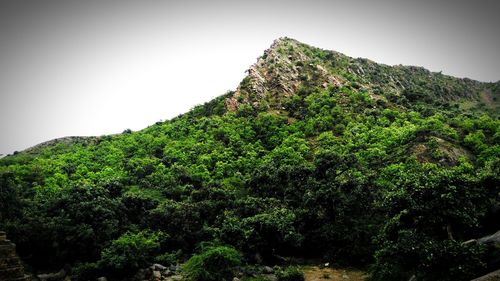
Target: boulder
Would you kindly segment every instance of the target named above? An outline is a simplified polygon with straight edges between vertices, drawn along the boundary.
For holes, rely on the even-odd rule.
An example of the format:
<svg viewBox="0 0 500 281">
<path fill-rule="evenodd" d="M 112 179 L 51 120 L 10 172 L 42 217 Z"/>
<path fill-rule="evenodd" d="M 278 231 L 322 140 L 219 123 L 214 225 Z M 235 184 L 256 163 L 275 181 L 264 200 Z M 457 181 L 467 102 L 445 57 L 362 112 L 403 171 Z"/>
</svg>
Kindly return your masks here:
<svg viewBox="0 0 500 281">
<path fill-rule="evenodd" d="M 477 243 L 480 244 L 496 246 L 496 245 L 500 245 L 500 231 L 497 231 L 497 232 L 491 235 L 483 237 L 477 240 Z"/>
<path fill-rule="evenodd" d="M 274 269 L 268 266 L 264 266 L 263 269 L 263 273 L 268 274 L 274 273 L 272 272 L 275 270 L 272 270 Z"/>
<path fill-rule="evenodd" d="M 39 279 L 42 281 L 54 281 L 63 280 L 66 275 L 66 271 L 63 269 L 62 269 L 59 271 L 54 273 L 40 274 L 37 275 L 38 279 Z"/>
<path fill-rule="evenodd" d="M 166 267 L 160 264 L 153 264 L 152 269 L 158 271 L 163 271 L 168 268 L 166 268 Z"/>
</svg>

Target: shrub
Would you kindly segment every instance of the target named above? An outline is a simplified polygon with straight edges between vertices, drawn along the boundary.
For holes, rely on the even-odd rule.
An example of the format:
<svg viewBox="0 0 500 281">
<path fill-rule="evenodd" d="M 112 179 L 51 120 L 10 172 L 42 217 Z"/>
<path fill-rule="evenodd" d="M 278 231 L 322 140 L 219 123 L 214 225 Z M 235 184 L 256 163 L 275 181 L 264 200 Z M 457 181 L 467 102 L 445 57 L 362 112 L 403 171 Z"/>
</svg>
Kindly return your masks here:
<svg viewBox="0 0 500 281">
<path fill-rule="evenodd" d="M 72 269 L 72 280 L 80 281 L 87 280 L 95 280 L 102 273 L 97 263 L 79 263 L 81 264 L 76 264 Z"/>
<path fill-rule="evenodd" d="M 151 262 L 152 258 L 160 249 L 160 240 L 166 236 L 160 232 L 140 231 L 142 232 L 135 233 L 127 232 L 111 243 L 112 244 L 102 251 L 101 258 L 99 264 L 101 267 L 119 271 L 125 274 L 125 271 L 132 272 L 138 269 L 146 266 Z"/>
<path fill-rule="evenodd" d="M 194 255 L 188 260 L 184 266 L 184 272 L 189 281 L 212 281 L 231 280 L 234 267 L 241 265 L 241 256 L 239 252 L 233 248 L 228 246 L 219 246 L 215 247 L 208 247 L 202 250 L 201 254 Z"/>
<path fill-rule="evenodd" d="M 173 252 L 168 252 L 155 257 L 154 261 L 163 265 L 173 265 L 178 263 L 179 258 L 182 254 L 182 250 L 178 250 Z"/>
<path fill-rule="evenodd" d="M 291 266 L 293 267 L 288 267 L 285 269 L 277 272 L 276 276 L 278 281 L 304 281 L 305 279 L 303 272 L 297 267 Z"/>
</svg>

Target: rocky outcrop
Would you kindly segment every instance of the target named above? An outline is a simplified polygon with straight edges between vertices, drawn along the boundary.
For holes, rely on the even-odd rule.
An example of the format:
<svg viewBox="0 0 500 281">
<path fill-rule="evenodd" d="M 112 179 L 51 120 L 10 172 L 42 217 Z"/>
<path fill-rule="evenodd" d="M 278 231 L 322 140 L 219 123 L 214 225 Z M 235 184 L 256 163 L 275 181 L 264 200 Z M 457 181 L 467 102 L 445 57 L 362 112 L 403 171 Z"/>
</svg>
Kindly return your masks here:
<svg viewBox="0 0 500 281">
<path fill-rule="evenodd" d="M 233 111 L 237 110 L 240 104 L 248 104 L 255 108 L 259 108 L 264 101 L 272 109 L 280 109 L 282 106 L 281 100 L 296 93 L 302 83 L 313 83 L 324 88 L 331 86 L 341 86 L 341 81 L 328 71 L 326 67 L 319 64 L 312 54 L 306 54 L 303 44 L 295 40 L 286 37 L 275 40 L 268 50 L 265 51 L 263 56 L 259 57 L 256 63 L 247 70 L 248 75 L 238 87 L 232 96 L 228 97 L 225 102 L 226 107 L 229 111 Z"/>
<path fill-rule="evenodd" d="M 31 281 L 31 277 L 25 274 L 24 269 L 19 258 L 16 253 L 15 248 L 15 244 L 8 240 L 7 240 L 5 232 L 0 231 L 0 280 L 5 281 Z"/>
</svg>

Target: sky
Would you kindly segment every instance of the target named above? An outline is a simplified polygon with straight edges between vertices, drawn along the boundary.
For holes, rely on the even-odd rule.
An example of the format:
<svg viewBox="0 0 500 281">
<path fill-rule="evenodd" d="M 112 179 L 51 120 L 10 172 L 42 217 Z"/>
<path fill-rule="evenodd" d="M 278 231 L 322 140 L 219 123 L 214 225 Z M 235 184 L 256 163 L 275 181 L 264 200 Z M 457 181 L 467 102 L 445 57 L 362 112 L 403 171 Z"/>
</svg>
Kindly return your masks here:
<svg viewBox="0 0 500 281">
<path fill-rule="evenodd" d="M 215 1 L 91 0 L 0 0 L 0 154 L 9 154 L 51 139 L 68 136 L 94 136 L 119 133 L 126 129 L 139 130 L 161 120 L 167 120 L 230 90 L 234 90 L 245 75 L 245 71 L 277 38 L 286 36 L 320 48 L 338 51 L 353 57 L 362 57 L 386 64 L 416 65 L 458 77 L 466 77 L 482 81 L 500 81 L 500 18 L 497 14 L 500 6 L 497 0 L 456 1 L 364 0 L 339 1 L 333 0 L 284 1 L 278 0 Z"/>
</svg>

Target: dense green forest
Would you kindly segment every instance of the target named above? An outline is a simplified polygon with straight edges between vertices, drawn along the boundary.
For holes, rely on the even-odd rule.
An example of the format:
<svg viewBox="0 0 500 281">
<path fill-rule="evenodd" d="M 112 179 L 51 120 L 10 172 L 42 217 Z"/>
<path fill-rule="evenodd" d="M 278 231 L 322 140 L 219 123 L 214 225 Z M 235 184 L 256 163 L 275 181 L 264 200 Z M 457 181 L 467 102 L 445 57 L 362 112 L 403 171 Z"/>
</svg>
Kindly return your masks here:
<svg viewBox="0 0 500 281">
<path fill-rule="evenodd" d="M 186 264 L 186 277 L 195 280 L 221 280 L 232 277 L 225 269 L 207 277 L 211 256 L 217 256 L 230 267 L 248 264 L 275 265 L 291 261 L 314 260 L 365 269 L 373 280 L 444 280 L 469 280 L 500 267 L 494 260 L 499 254 L 479 244 L 463 242 L 490 234 L 500 229 L 500 83 L 487 83 L 452 77 L 417 67 L 383 65 L 312 47 L 288 38 L 277 39 L 250 69 L 238 88 L 171 120 L 160 122 L 137 132 L 127 130 L 117 135 L 67 138 L 51 141 L 0 159 L 0 226 L 16 244 L 20 255 L 33 271 L 56 270 L 70 264 L 75 280 L 91 280 L 104 275 L 111 280 L 122 280 L 151 264 Z"/>
</svg>

